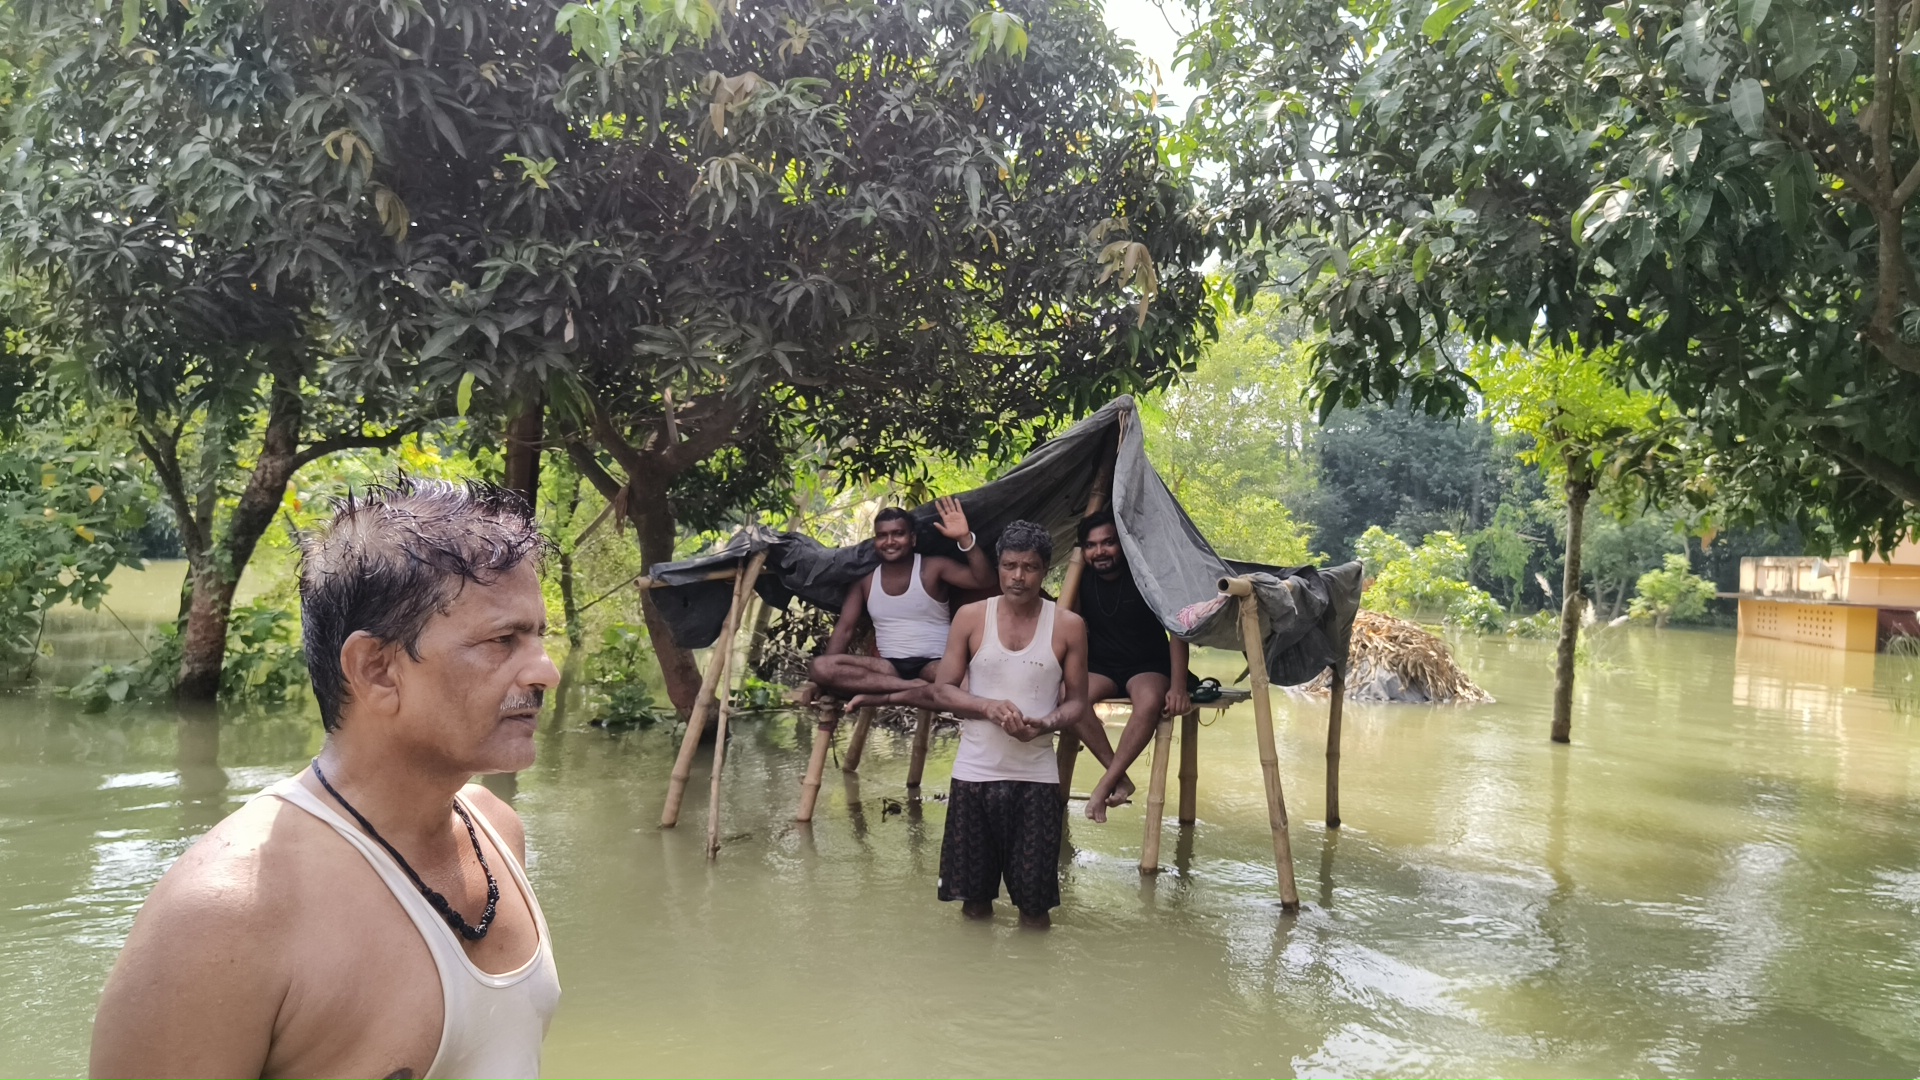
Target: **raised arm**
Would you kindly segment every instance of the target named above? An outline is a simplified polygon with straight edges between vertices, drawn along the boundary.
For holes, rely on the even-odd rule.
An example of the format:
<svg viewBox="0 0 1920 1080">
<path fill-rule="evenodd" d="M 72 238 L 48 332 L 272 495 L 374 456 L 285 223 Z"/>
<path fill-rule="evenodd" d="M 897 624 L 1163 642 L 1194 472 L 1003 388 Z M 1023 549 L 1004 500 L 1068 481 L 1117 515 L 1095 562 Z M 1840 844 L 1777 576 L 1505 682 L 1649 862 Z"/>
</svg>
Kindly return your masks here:
<svg viewBox="0 0 1920 1080">
<path fill-rule="evenodd" d="M 849 587 L 843 601 L 839 617 L 824 649 L 824 655 L 839 655 L 847 653 L 852 646 L 853 638 L 864 611 L 869 574 L 860 578 Z"/>
<path fill-rule="evenodd" d="M 974 591 L 991 589 L 998 582 L 983 547 L 971 529 L 963 508 L 957 498 L 950 496 L 940 499 L 936 505 L 939 515 L 934 527 L 945 537 L 952 540 L 963 549 L 964 564 L 948 559 L 937 560 L 936 567 L 940 579 L 952 588 Z"/>
</svg>

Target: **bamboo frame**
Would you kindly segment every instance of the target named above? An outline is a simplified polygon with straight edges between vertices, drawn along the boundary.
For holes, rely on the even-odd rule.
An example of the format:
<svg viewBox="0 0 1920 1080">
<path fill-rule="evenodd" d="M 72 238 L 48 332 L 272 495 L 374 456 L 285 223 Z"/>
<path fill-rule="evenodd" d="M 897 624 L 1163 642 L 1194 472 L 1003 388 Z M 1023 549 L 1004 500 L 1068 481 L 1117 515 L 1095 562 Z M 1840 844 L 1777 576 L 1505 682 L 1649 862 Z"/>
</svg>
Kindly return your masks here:
<svg viewBox="0 0 1920 1080">
<path fill-rule="evenodd" d="M 712 710 L 721 674 L 728 665 L 723 654 L 711 657 L 695 701 L 672 773 L 660 823 L 662 828 L 673 828 L 677 823 L 681 806 L 708 712 Z M 736 580 L 734 598 L 715 646 L 730 651 L 734 648 L 744 606 L 744 597 L 751 594 L 751 583 L 757 580 L 767 558 L 767 551 L 762 551 L 752 556 L 744 569 L 737 567 L 725 574 Z M 717 576 L 710 580 L 723 580 Z"/>
<path fill-rule="evenodd" d="M 931 710 L 919 708 L 916 712 L 916 724 L 913 738 L 911 758 L 906 782 L 910 795 L 917 796 L 922 782 L 926 760 L 929 751 L 933 714 Z"/>
<path fill-rule="evenodd" d="M 807 770 L 803 780 L 800 804 L 795 818 L 796 822 L 810 822 L 813 817 L 822 780 L 825 764 L 833 737 L 836 724 L 831 706 L 817 708 L 815 735 Z"/>
<path fill-rule="evenodd" d="M 706 851 L 708 860 L 716 859 L 720 843 L 719 829 L 721 806 L 721 788 L 729 721 L 731 710 L 731 680 L 733 663 L 734 643 L 729 641 L 724 653 L 712 661 L 722 665 L 719 681 L 719 696 L 711 770 L 709 811 Z M 745 586 L 749 579 L 743 574 L 736 583 L 736 602 L 743 587 L 751 596 L 751 588 Z"/>
<path fill-rule="evenodd" d="M 1341 822 L 1339 803 L 1339 780 L 1344 692 L 1344 673 L 1340 664 L 1331 666 L 1332 675 L 1331 679 L 1326 758 L 1326 824 L 1328 829 L 1339 829 Z"/>
<path fill-rule="evenodd" d="M 1163 716 L 1156 726 L 1152 751 L 1152 761 L 1146 811 L 1146 825 L 1139 868 L 1142 874 L 1157 874 L 1159 870 L 1159 857 L 1173 723 L 1171 716 Z"/>
<path fill-rule="evenodd" d="M 1196 820 L 1198 763 L 1199 709 L 1193 708 L 1183 715 L 1181 730 L 1181 747 L 1179 823 L 1183 826 L 1192 826 Z"/>
<path fill-rule="evenodd" d="M 1283 911 L 1295 912 L 1299 906 L 1283 791 L 1278 769 L 1271 695 L 1259 622 L 1259 608 L 1249 578 L 1222 578 L 1218 584 L 1221 591 L 1238 599 L 1243 646 L 1249 669 L 1256 724 L 1256 729 Z"/>
<path fill-rule="evenodd" d="M 868 737 L 869 729 L 875 714 L 874 707 L 864 707 L 856 712 L 850 734 L 848 747 L 842 760 L 842 771 L 849 774 L 857 773 L 864 751 Z"/>
</svg>

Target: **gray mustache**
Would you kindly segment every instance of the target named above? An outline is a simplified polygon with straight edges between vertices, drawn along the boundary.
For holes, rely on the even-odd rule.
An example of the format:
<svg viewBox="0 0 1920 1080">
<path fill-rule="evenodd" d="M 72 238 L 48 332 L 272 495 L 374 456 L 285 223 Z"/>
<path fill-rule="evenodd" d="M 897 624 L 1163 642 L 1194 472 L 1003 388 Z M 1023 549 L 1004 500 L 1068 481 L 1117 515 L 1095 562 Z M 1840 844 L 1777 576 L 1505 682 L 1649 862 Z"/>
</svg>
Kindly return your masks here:
<svg viewBox="0 0 1920 1080">
<path fill-rule="evenodd" d="M 501 713 L 507 713 L 526 711 L 538 711 L 542 706 L 545 690 L 536 688 L 528 696 L 509 699 L 501 706 Z"/>
</svg>

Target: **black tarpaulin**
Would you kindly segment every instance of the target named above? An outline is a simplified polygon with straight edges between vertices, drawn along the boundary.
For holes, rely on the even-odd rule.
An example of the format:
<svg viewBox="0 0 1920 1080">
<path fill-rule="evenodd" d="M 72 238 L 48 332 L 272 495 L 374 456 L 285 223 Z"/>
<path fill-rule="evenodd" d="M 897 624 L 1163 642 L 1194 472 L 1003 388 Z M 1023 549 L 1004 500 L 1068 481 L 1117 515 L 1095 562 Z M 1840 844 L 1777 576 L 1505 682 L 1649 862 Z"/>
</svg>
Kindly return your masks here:
<svg viewBox="0 0 1920 1080">
<path fill-rule="evenodd" d="M 1066 561 L 1076 540 L 1076 530 L 1104 461 L 1113 460 L 1112 507 L 1120 540 L 1143 597 L 1169 631 L 1194 644 L 1241 651 L 1238 609 L 1218 591 L 1218 580 L 1229 575 L 1250 577 L 1259 603 L 1268 677 L 1281 686 L 1307 681 L 1331 664 L 1344 662 L 1361 591 L 1362 566 L 1280 568 L 1222 559 L 1201 534 L 1147 459 L 1137 411 L 1131 397 L 1120 397 L 1038 448 L 1008 474 L 979 488 L 957 495 L 979 540 L 991 550 L 1005 524 L 1022 519 L 1038 522 L 1054 533 L 1056 562 Z M 690 649 L 710 646 L 722 629 L 731 597 L 731 583 L 712 576 L 736 568 L 757 551 L 768 551 L 765 571 L 755 587 L 768 603 L 783 608 L 793 597 L 836 611 L 848 586 L 878 565 L 871 541 L 833 549 L 799 533 L 782 533 L 756 526 L 738 532 L 723 548 L 697 558 L 652 566 L 653 596 L 677 643 Z M 931 528 L 938 515 L 930 503 L 913 510 L 919 552 L 959 556 L 954 545 Z"/>
</svg>

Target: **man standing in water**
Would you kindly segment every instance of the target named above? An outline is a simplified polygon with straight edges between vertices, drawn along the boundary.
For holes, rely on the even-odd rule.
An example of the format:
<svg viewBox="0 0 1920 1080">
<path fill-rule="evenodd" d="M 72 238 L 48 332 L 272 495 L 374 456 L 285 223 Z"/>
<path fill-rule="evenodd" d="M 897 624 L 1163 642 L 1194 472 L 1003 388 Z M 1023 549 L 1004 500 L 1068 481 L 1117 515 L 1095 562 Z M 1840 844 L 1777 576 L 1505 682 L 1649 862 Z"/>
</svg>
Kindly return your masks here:
<svg viewBox="0 0 1920 1080">
<path fill-rule="evenodd" d="M 525 833 L 512 808 L 470 780 L 475 775 L 528 768 L 542 697 L 560 678 L 543 645 L 546 615 L 536 567 L 544 545 L 524 500 L 493 486 L 402 480 L 343 503 L 327 529 L 305 543 L 300 578 L 304 647 L 327 739 L 311 767 L 272 786 L 212 829 L 173 865 L 144 904 L 104 992 L 95 1025 L 90 1071 L 105 1076 L 538 1076 L 541 1042 L 560 995 L 547 927 L 524 873 Z"/>
<path fill-rule="evenodd" d="M 1085 563 L 1091 573 L 1084 576 L 1078 605 L 1087 627 L 1090 700 L 1098 701 L 1123 695 L 1131 700 L 1131 713 L 1104 775 L 1090 793 L 1085 811 L 1089 818 L 1104 823 L 1108 807 L 1124 802 L 1135 788 L 1125 773 L 1151 740 L 1162 716 L 1179 716 L 1191 709 L 1188 643 L 1169 635 L 1140 593 L 1122 549 L 1111 511 L 1101 510 L 1082 519 L 1078 528 Z"/>
<path fill-rule="evenodd" d="M 1080 617 L 1045 598 L 1040 590 L 1052 558 L 1052 539 L 1042 525 L 1017 520 L 1005 527 L 998 544 L 998 579 L 1002 595 L 964 606 L 956 616 L 934 680 L 889 694 L 857 697 L 849 705 L 900 704 L 945 711 L 961 717 L 961 745 L 954 764 L 940 863 L 939 899 L 961 901 L 966 916 L 990 918 L 1003 879 L 1024 926 L 1045 928 L 1059 900 L 1058 867 L 1062 820 L 1053 733 L 1076 725 L 1087 711 L 1086 631 Z"/>
<path fill-rule="evenodd" d="M 990 589 L 994 572 L 970 527 L 959 500 L 951 496 L 938 500 L 936 530 L 957 544 L 967 562 L 937 556 L 924 558 L 916 552 L 915 524 L 909 511 L 895 507 L 883 509 L 875 516 L 873 546 L 881 565 L 848 588 L 834 631 L 821 655 L 810 664 L 809 680 L 820 688 L 845 696 L 901 690 L 928 677 L 945 649 L 951 619 L 950 592 Z M 854 655 L 850 651 L 862 616 L 872 619 L 877 656 Z"/>
</svg>

